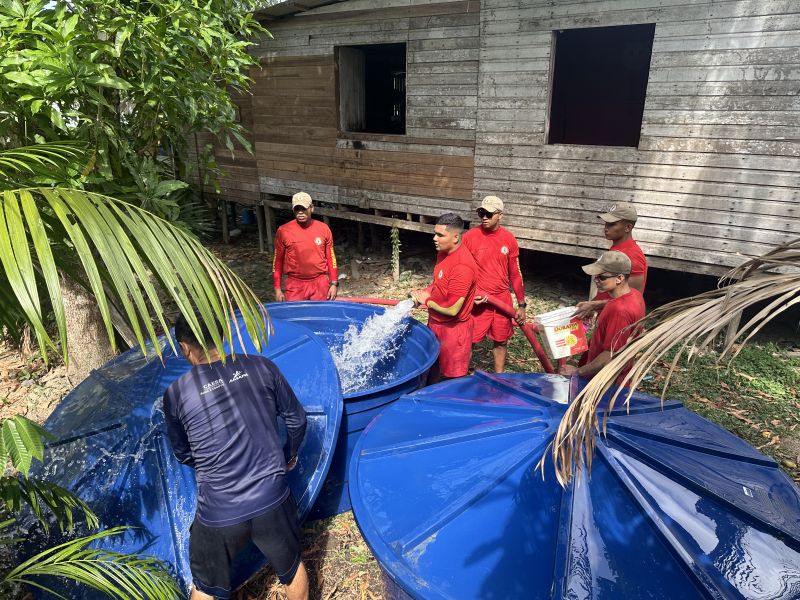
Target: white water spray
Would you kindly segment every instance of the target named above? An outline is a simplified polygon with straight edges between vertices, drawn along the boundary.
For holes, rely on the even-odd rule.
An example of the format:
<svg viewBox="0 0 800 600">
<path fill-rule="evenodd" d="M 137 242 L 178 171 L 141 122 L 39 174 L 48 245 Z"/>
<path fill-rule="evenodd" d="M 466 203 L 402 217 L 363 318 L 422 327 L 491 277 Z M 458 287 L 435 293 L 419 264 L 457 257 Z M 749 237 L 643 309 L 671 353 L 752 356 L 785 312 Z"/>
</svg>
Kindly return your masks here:
<svg viewBox="0 0 800 600">
<path fill-rule="evenodd" d="M 380 384 L 375 378 L 375 371 L 386 361 L 394 358 L 400 347 L 405 332 L 411 324 L 407 318 L 414 305 L 413 299 L 407 299 L 381 313 L 370 316 L 359 329 L 358 324 L 351 324 L 345 333 L 342 347 L 331 352 L 340 377 L 343 393 L 345 394 Z M 385 377 L 388 382 L 392 377 L 392 373 L 386 373 Z"/>
</svg>

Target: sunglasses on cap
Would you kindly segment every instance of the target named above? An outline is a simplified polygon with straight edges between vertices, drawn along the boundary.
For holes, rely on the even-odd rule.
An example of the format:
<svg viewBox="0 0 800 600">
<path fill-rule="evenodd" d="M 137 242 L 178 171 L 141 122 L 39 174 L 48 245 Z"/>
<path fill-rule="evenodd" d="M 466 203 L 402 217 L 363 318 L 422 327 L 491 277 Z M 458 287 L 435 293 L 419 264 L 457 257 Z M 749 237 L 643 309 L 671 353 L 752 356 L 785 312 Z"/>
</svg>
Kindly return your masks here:
<svg viewBox="0 0 800 600">
<path fill-rule="evenodd" d="M 483 218 L 492 218 L 495 214 L 499 214 L 496 212 L 490 212 L 482 208 L 480 208 L 476 210 L 478 217 Z"/>
<path fill-rule="evenodd" d="M 615 278 L 621 274 L 600 274 L 594 276 L 594 279 L 604 281 L 611 278 Z"/>
</svg>

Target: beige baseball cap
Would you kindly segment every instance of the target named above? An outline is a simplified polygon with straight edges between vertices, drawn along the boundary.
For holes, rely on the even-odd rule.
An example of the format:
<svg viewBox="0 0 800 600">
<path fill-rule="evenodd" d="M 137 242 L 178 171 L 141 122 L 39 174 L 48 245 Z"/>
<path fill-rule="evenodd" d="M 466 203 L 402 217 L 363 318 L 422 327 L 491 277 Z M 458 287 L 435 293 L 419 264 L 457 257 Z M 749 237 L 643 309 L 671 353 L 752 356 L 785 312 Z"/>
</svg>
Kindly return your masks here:
<svg viewBox="0 0 800 600">
<path fill-rule="evenodd" d="M 483 198 L 483 199 L 479 208 L 481 208 L 491 213 L 503 211 L 504 203 L 499 197 L 490 195 Z"/>
<path fill-rule="evenodd" d="M 614 251 L 608 251 L 603 253 L 597 261 L 588 265 L 582 267 L 583 271 L 588 274 L 593 276 L 606 272 L 616 274 L 630 274 L 632 267 L 630 258 L 622 252 Z"/>
<path fill-rule="evenodd" d="M 306 209 L 310 207 L 312 203 L 312 198 L 308 193 L 304 192 L 299 192 L 294 194 L 292 198 L 292 208 L 297 206 L 301 206 Z"/>
<path fill-rule="evenodd" d="M 611 206 L 608 211 L 600 215 L 599 218 L 603 219 L 605 222 L 612 223 L 622 220 L 630 221 L 636 223 L 638 216 L 635 206 L 629 203 L 618 203 Z"/>
</svg>

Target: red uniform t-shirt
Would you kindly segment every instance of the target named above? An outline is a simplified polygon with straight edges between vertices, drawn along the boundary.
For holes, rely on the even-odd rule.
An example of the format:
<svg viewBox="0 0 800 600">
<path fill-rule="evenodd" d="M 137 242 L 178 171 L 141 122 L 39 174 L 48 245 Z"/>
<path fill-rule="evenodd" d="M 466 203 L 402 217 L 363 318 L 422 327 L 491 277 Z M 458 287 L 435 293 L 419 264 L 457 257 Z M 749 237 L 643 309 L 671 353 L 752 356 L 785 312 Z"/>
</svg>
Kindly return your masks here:
<svg viewBox="0 0 800 600">
<path fill-rule="evenodd" d="M 427 288 L 430 292 L 430 300 L 445 308 L 452 306 L 459 298 L 464 297 L 465 301 L 462 307 L 456 315 L 452 317 L 441 314 L 434 310 L 429 310 L 429 323 L 443 323 L 464 322 L 470 319 L 476 288 L 476 274 L 477 268 L 472 254 L 462 244 L 450 254 L 439 253 L 433 273 L 433 283 Z"/>
<path fill-rule="evenodd" d="M 519 262 L 519 247 L 515 236 L 503 227 L 499 227 L 493 231 L 488 231 L 478 225 L 466 232 L 463 236 L 463 245 L 467 247 L 474 258 L 477 266 L 477 295 L 501 296 L 505 297 L 511 285 L 519 304 L 524 302 L 524 287 Z"/>
<path fill-rule="evenodd" d="M 636 333 L 635 329 L 627 327 L 644 317 L 646 309 L 644 299 L 639 291 L 631 288 L 629 292 L 617 298 L 613 298 L 608 302 L 600 313 L 595 330 L 591 338 L 588 350 L 582 364 L 590 363 L 604 351 L 616 352 L 625 345 L 630 337 Z"/>
<path fill-rule="evenodd" d="M 631 276 L 643 276 L 642 288 L 641 292 L 643 295 L 646 284 L 648 267 L 646 258 L 643 252 L 635 240 L 630 239 L 611 246 L 610 251 L 619 251 L 629 257 L 632 265 Z M 604 292 L 598 292 L 594 299 L 597 300 L 607 300 L 612 297 Z"/>
<path fill-rule="evenodd" d="M 312 219 L 307 227 L 303 227 L 294 220 L 287 223 L 278 228 L 275 239 L 275 250 L 273 262 L 273 284 L 276 289 L 280 287 L 283 273 L 298 279 L 312 279 L 327 273 L 331 281 L 335 281 L 339 278 L 331 231 L 325 223 Z"/>
</svg>

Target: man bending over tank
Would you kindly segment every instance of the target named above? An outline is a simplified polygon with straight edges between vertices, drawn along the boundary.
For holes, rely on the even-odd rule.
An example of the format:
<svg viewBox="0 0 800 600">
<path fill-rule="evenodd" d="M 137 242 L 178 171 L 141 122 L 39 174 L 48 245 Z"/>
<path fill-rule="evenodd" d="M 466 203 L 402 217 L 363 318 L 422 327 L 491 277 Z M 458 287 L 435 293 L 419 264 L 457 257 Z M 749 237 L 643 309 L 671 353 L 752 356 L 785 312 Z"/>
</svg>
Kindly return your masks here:
<svg viewBox="0 0 800 600">
<path fill-rule="evenodd" d="M 226 599 L 230 597 L 230 566 L 232 560 L 251 540 L 266 557 L 283 583 L 289 600 L 307 600 L 309 596 L 308 576 L 301 560 L 297 507 L 286 482 L 286 473 L 296 465 L 298 452 L 306 430 L 306 415 L 289 384 L 273 362 L 259 355 L 228 357 L 223 364 L 206 327 L 200 327 L 207 353 L 182 315 L 175 324 L 175 337 L 193 369 L 168 387 L 163 400 L 167 432 L 177 459 L 195 469 L 198 488 L 196 514 L 190 530 L 189 553 L 193 580 L 191 600 Z M 282 448 L 276 420 L 281 415 L 288 433 L 287 448 Z"/>
<path fill-rule="evenodd" d="M 446 213 L 437 220 L 434 230 L 433 242 L 438 253 L 433 275 L 433 283 L 426 288 L 411 291 L 411 295 L 417 305 L 426 305 L 429 310 L 428 325 L 440 342 L 440 352 L 438 362 L 431 370 L 428 383 L 435 383 L 443 377 L 448 378 L 460 377 L 467 374 L 471 357 L 473 330 L 473 320 L 471 314 L 476 288 L 476 265 L 472 254 L 461 244 L 461 236 L 464 224 L 462 218 L 452 213 Z"/>
</svg>

